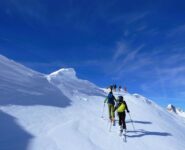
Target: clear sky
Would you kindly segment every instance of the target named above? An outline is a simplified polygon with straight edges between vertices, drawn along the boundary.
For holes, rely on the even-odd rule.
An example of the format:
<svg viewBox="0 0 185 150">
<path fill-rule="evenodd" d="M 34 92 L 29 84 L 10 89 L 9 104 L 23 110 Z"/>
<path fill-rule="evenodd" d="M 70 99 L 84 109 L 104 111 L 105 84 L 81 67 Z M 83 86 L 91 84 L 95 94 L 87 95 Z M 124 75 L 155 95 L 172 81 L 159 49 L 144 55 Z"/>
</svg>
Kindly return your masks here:
<svg viewBox="0 0 185 150">
<path fill-rule="evenodd" d="M 177 106 L 185 109 L 185 0 L 161 0 L 159 1 L 141 0 L 44 0 L 0 0 L 0 54 L 19 62 L 35 70 L 45 73 L 49 73 L 63 67 L 72 67 L 76 70 L 78 77 L 89 80 L 102 87 L 115 83 L 122 86 L 126 85 L 129 92 L 141 94 L 155 101 L 160 105 L 165 106 L 169 103 L 175 104 Z"/>
</svg>

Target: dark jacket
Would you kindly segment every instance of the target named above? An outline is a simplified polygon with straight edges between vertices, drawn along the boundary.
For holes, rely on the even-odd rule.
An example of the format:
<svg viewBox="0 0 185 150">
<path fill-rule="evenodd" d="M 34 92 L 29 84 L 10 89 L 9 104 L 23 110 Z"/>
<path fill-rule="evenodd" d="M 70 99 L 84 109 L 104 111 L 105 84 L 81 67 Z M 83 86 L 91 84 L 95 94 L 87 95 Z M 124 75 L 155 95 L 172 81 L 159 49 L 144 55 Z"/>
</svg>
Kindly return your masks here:
<svg viewBox="0 0 185 150">
<path fill-rule="evenodd" d="M 115 100 L 117 103 L 117 101 L 113 94 L 111 93 L 110 92 L 104 102 L 105 104 L 107 102 L 109 104 L 115 105 Z"/>
</svg>

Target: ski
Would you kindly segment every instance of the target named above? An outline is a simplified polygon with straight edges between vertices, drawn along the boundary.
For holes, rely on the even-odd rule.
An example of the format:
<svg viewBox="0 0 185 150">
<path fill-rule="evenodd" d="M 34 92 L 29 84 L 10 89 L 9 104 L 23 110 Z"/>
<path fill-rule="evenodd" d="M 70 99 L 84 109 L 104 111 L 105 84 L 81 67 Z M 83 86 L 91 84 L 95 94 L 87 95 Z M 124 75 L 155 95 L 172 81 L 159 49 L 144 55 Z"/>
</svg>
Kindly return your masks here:
<svg viewBox="0 0 185 150">
<path fill-rule="evenodd" d="M 114 119 L 112 122 L 113 127 L 114 126 L 116 126 L 116 121 Z"/>
<path fill-rule="evenodd" d="M 123 141 L 126 142 L 127 142 L 127 139 L 126 130 L 124 130 L 123 135 Z"/>
<path fill-rule="evenodd" d="M 120 130 L 119 136 L 122 136 L 123 134 L 123 130 Z"/>
<path fill-rule="evenodd" d="M 123 138 L 123 142 L 127 142 L 127 139 L 126 130 L 121 129 L 119 133 L 119 136 Z"/>
<path fill-rule="evenodd" d="M 112 121 L 111 120 L 109 128 L 109 132 L 111 132 L 112 125 Z"/>
</svg>

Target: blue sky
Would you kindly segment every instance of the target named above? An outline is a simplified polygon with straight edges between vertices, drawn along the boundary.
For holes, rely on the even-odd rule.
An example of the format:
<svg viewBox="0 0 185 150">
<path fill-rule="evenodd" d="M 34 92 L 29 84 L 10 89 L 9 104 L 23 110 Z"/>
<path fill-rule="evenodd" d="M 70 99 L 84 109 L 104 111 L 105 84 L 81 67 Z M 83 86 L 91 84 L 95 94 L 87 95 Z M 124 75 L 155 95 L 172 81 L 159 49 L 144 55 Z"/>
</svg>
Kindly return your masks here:
<svg viewBox="0 0 185 150">
<path fill-rule="evenodd" d="M 123 86 L 126 85 L 130 93 L 139 93 L 155 101 L 165 107 L 168 103 L 172 103 L 179 107 L 185 109 L 185 14 L 185 1 L 165 0 L 161 1 L 139 0 L 132 0 L 128 1 L 124 0 L 116 0 L 112 1 L 106 0 L 95 0 L 91 1 L 87 0 L 26 0 L 0 0 L 0 53 L 31 68 L 44 73 L 49 73 L 63 67 L 71 67 L 75 68 L 77 75 L 81 78 L 89 80 L 102 87 L 115 83 Z"/>
</svg>

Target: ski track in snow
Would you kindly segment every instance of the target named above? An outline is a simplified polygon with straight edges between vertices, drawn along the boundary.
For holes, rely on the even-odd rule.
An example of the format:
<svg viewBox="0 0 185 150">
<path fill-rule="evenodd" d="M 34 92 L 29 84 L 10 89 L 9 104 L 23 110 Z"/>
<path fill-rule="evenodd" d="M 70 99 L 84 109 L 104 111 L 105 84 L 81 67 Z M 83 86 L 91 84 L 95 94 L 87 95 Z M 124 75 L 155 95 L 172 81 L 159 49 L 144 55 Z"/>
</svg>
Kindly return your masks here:
<svg viewBox="0 0 185 150">
<path fill-rule="evenodd" d="M 131 112 L 132 121 L 131 120 L 128 113 L 126 117 L 127 127 L 128 132 L 126 133 L 127 142 L 124 142 L 124 137 L 119 137 L 119 130 L 118 121 L 116 121 L 116 126 L 112 126 L 110 133 L 109 130 L 109 126 L 107 105 L 102 118 L 103 102 L 108 91 L 100 88 L 88 81 L 81 80 L 76 77 L 76 72 L 72 69 L 62 69 L 49 75 L 44 75 L 29 69 L 0 55 L 0 69 L 4 71 L 0 75 L 0 88 L 2 91 L 0 94 L 0 133 L 3 133 L 0 137 L 0 150 L 75 150 L 79 150 L 83 149 L 92 150 L 107 150 L 118 149 L 141 150 L 149 149 L 154 150 L 158 149 L 163 150 L 184 150 L 185 144 L 185 119 L 173 114 L 168 113 L 166 110 L 160 107 L 152 101 L 138 94 L 131 94 L 123 92 L 114 92 L 115 96 L 123 95 Z M 132 125 L 133 120 L 135 131 Z"/>
</svg>

